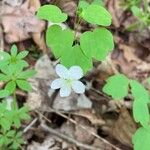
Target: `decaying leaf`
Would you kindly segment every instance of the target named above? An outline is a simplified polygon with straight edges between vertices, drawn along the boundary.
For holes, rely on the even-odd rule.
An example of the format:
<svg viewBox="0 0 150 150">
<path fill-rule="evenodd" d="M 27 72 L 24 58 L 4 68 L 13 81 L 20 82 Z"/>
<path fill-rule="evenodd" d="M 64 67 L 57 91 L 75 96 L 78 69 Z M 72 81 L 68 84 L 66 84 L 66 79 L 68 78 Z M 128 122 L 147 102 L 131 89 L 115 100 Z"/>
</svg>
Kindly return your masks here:
<svg viewBox="0 0 150 150">
<path fill-rule="evenodd" d="M 135 123 L 131 117 L 131 116 L 128 111 L 127 109 L 122 108 L 120 112 L 119 118 L 115 123 L 112 129 L 112 133 L 113 137 L 114 137 L 118 140 L 125 145 L 127 145 L 131 147 L 132 147 L 132 142 L 131 144 L 132 138 L 132 136 L 135 132 L 137 127 Z"/>
<path fill-rule="evenodd" d="M 29 93 L 28 92 L 28 97 L 27 102 L 28 106 L 33 110 L 39 108 L 43 105 L 47 105 L 48 101 L 50 101 L 48 96 L 48 92 L 50 88 L 50 81 L 51 81 L 55 78 L 55 74 L 56 75 L 52 64 L 47 55 L 42 56 L 37 62 L 35 66 L 35 70 L 37 71 L 37 74 L 31 79 L 30 80 L 33 90 Z M 53 93 L 52 91 L 51 95 Z"/>
<path fill-rule="evenodd" d="M 105 124 L 105 122 L 102 118 L 101 116 L 97 116 L 97 114 L 95 114 L 94 110 L 88 109 L 82 109 L 84 110 L 80 110 L 72 113 L 73 114 L 77 116 L 78 116 L 88 119 L 91 123 L 93 125 L 101 126 Z"/>
<path fill-rule="evenodd" d="M 33 38 L 34 42 L 39 46 L 39 48 L 45 51 L 47 50 L 43 34 L 43 32 L 45 28 L 45 22 L 37 19 L 35 15 L 35 14 L 37 10 L 40 6 L 40 1 L 38 0 L 33 0 L 19 1 L 15 1 L 13 0 L 13 2 L 9 0 L 5 0 L 5 4 L 4 2 L 0 7 L 1 11 L 1 20 L 0 24 L 1 24 L 4 30 L 5 35 L 4 39 L 5 37 L 6 42 L 11 43 L 18 42 L 31 38 Z"/>
</svg>

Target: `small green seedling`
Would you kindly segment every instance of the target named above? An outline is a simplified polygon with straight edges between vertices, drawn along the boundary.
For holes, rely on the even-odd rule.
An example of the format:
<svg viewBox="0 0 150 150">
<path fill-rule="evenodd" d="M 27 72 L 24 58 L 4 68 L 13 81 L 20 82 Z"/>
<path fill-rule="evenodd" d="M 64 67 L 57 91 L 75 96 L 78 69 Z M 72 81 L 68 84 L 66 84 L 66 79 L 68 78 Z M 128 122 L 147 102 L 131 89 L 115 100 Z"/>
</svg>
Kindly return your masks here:
<svg viewBox="0 0 150 150">
<path fill-rule="evenodd" d="M 137 81 L 133 80 L 129 80 L 125 75 L 121 74 L 117 74 L 117 75 L 112 76 L 109 78 L 108 78 L 107 82 L 103 88 L 103 92 L 111 96 L 112 96 L 112 98 L 116 100 L 120 100 L 127 96 L 130 92 L 134 100 L 133 103 L 133 114 L 134 120 L 138 123 L 140 123 L 141 127 L 137 130 L 132 139 L 133 139 L 132 141 L 134 145 L 134 150 L 149 150 L 150 142 L 150 117 L 148 105 L 150 102 L 149 95 L 148 91 L 144 88 L 142 84 L 141 84 Z"/>
<path fill-rule="evenodd" d="M 0 89 L 0 96 L 1 100 L 0 105 L 0 149 L 2 150 L 11 149 L 16 150 L 20 149 L 21 145 L 22 143 L 23 145 L 22 133 L 18 130 L 21 126 L 21 122 L 24 120 L 29 120 L 30 118 L 29 111 L 28 107 L 24 106 L 20 108 L 19 108 L 17 104 L 16 93 L 16 89 L 20 89 L 24 91 L 29 91 L 31 90 L 31 86 L 27 80 L 27 79 L 31 77 L 35 74 L 35 70 L 25 70 L 25 69 L 28 65 L 28 63 L 24 60 L 22 59 L 27 56 L 28 52 L 27 51 L 23 51 L 19 53 L 17 52 L 17 48 L 14 44 L 11 49 L 10 54 L 6 52 L 2 51 L 0 51 L 0 82 L 3 82 L 4 86 Z"/>
<path fill-rule="evenodd" d="M 112 22 L 112 18 L 109 12 L 101 5 L 103 1 L 94 0 L 94 2 L 90 4 L 83 0 L 80 0 L 79 3 L 76 13 L 77 16 L 75 20 L 76 20 L 75 24 L 80 24 L 82 20 L 93 25 L 93 27 L 96 26 L 96 28 L 89 31 L 84 32 L 80 37 L 80 40 L 76 37 L 77 29 L 74 32 L 70 29 L 62 29 L 61 26 L 57 25 L 50 26 L 47 31 L 46 36 L 46 40 L 47 44 L 51 49 L 54 55 L 57 59 L 60 59 L 61 64 L 69 68 L 74 65 L 79 66 L 84 70 L 84 73 L 92 69 L 93 65 L 93 59 L 96 60 L 100 61 L 104 60 L 111 50 L 113 50 L 114 46 L 113 37 L 111 33 L 106 27 L 110 26 L 111 22 Z M 68 17 L 67 18 L 67 14 L 63 13 L 60 9 L 53 5 L 45 5 L 41 7 L 40 7 L 37 13 L 37 17 L 54 23 L 61 23 L 66 21 Z"/>
<path fill-rule="evenodd" d="M 124 1 L 122 4 L 123 7 L 127 10 L 131 11 L 133 15 L 134 15 L 137 20 L 138 21 L 136 21 L 132 24 L 128 26 L 127 30 L 130 31 L 138 30 L 142 30 L 149 27 L 150 25 L 150 15 L 149 4 L 148 0 L 126 0 L 128 1 Z"/>
</svg>

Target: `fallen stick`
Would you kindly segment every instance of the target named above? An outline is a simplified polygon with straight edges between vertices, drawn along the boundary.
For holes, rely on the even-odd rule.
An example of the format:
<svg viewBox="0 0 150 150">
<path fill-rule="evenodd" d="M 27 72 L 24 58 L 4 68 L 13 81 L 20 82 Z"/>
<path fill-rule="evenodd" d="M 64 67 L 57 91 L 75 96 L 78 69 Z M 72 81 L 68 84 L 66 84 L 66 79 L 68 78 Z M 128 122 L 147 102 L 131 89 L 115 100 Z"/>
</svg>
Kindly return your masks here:
<svg viewBox="0 0 150 150">
<path fill-rule="evenodd" d="M 83 148 L 89 150 L 102 150 L 102 149 L 95 147 L 85 144 L 82 143 L 70 137 L 59 132 L 52 128 L 47 126 L 48 125 L 42 124 L 41 123 L 41 127 L 46 131 L 47 131 L 52 134 L 64 140 L 77 146 L 78 147 Z"/>
<path fill-rule="evenodd" d="M 46 110 L 43 111 L 52 112 L 53 112 L 62 117 L 66 119 L 72 123 L 86 131 L 92 135 L 100 140 L 104 143 L 108 145 L 116 150 L 121 150 L 121 149 L 117 147 L 108 141 L 101 137 L 95 133 L 91 131 L 84 126 L 80 124 L 79 124 L 74 120 L 65 115 L 57 110 L 52 109 L 54 108 L 50 108 Z M 42 114 L 38 111 L 35 111 L 39 114 L 42 115 L 44 119 L 51 123 L 50 120 L 49 120 Z"/>
</svg>

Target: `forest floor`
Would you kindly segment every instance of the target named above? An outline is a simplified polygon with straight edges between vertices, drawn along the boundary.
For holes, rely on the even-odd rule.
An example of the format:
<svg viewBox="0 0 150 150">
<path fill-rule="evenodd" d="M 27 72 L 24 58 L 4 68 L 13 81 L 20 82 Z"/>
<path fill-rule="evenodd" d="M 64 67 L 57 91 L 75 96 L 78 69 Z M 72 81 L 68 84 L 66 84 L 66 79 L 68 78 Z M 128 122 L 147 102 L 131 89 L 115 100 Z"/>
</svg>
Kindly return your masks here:
<svg viewBox="0 0 150 150">
<path fill-rule="evenodd" d="M 55 72 L 55 66 L 58 62 L 52 54 L 50 49 L 47 48 L 44 36 L 47 26 L 45 22 L 35 20 L 32 13 L 36 11 L 40 4 L 57 4 L 61 9 L 69 14 L 69 18 L 66 24 L 61 25 L 73 29 L 74 27 L 75 12 L 77 5 L 76 0 L 72 0 L 68 1 L 64 0 L 46 0 L 37 1 L 31 0 L 27 0 L 20 2 L 19 14 L 16 18 L 13 13 L 7 17 L 4 21 L 0 20 L 0 48 L 9 51 L 11 44 L 15 43 L 20 51 L 25 49 L 29 51 L 29 55 L 26 60 L 30 63 L 30 68 L 35 68 L 37 74 L 29 80 L 32 85 L 33 89 L 31 92 L 27 93 L 17 90 L 17 96 L 18 102 L 21 106 L 24 102 L 33 110 L 30 112 L 32 119 L 23 123 L 22 127 L 26 144 L 21 148 L 25 150 L 132 150 L 132 136 L 135 132 L 138 126 L 133 120 L 132 109 L 132 100 L 130 96 L 123 99 L 125 100 L 115 101 L 110 97 L 104 94 L 102 90 L 107 78 L 112 75 L 118 73 L 122 73 L 131 79 L 135 79 L 139 81 L 150 90 L 150 88 L 145 81 L 150 75 L 150 27 L 138 28 L 132 31 L 127 30 L 128 27 L 138 19 L 132 15 L 130 10 L 125 9 L 121 4 L 121 0 L 105 0 L 105 6 L 111 14 L 113 19 L 112 25 L 109 28 L 114 36 L 115 48 L 105 61 L 101 62 L 94 62 L 94 67 L 82 80 L 86 85 L 86 93 L 81 95 L 73 94 L 66 98 L 60 97 L 58 91 L 50 89 L 50 84 L 57 76 Z M 78 34 L 79 34 L 91 27 L 83 21 L 78 28 Z M 11 9 L 15 11 L 15 3 L 8 0 L 4 0 L 9 2 L 5 9 L 6 15 Z M 26 28 L 22 29 L 21 27 L 15 26 L 21 19 L 27 23 Z M 35 31 L 39 31 L 40 32 L 35 34 Z M 44 53 L 48 50 L 48 54 Z"/>
</svg>

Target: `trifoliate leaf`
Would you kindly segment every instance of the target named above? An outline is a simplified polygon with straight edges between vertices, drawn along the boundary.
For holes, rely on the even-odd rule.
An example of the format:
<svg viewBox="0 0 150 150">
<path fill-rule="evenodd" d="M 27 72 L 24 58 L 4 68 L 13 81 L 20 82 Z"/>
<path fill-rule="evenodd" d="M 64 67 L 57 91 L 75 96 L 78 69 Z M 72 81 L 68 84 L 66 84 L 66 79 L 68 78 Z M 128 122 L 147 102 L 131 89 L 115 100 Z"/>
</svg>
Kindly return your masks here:
<svg viewBox="0 0 150 150">
<path fill-rule="evenodd" d="M 111 25 L 112 18 L 109 12 L 103 7 L 99 5 L 95 4 L 93 4 L 89 5 L 85 10 L 84 8 L 81 14 L 80 13 L 80 17 L 81 17 L 86 21 L 89 23 L 103 26 L 107 26 Z"/>
<path fill-rule="evenodd" d="M 113 97 L 114 99 L 119 100 L 125 97 L 126 95 L 127 97 L 128 91 L 128 87 L 129 81 L 127 77 L 122 74 L 116 74 L 118 75 L 111 76 L 111 77 L 107 79 L 107 82 L 103 88 L 103 92 L 104 92 L 109 95 Z"/>
<path fill-rule="evenodd" d="M 149 150 L 150 148 L 150 127 L 148 128 L 146 128 L 142 127 L 138 129 L 132 138 L 132 142 L 134 145 L 134 150 Z"/>
<path fill-rule="evenodd" d="M 92 32 L 89 32 L 89 31 L 82 34 L 80 40 L 80 44 L 82 49 L 86 56 L 88 56 L 90 59 L 91 57 L 97 60 L 104 60 L 110 51 L 113 50 L 114 46 L 113 37 L 111 33 L 111 32 L 106 29 L 102 28 L 98 29 L 96 29 Z"/>
<path fill-rule="evenodd" d="M 144 87 L 143 85 L 138 82 L 134 80 L 132 80 L 130 81 L 131 91 L 133 96 L 135 100 L 142 101 L 144 103 L 148 103 L 149 101 L 149 96 L 148 92 Z"/>
<path fill-rule="evenodd" d="M 16 80 L 16 82 L 19 88 L 25 91 L 30 91 L 32 88 L 30 84 L 25 80 Z"/>
<path fill-rule="evenodd" d="M 11 48 L 11 56 L 15 57 L 17 54 L 17 46 L 15 45 L 14 44 Z"/>
<path fill-rule="evenodd" d="M 15 91 L 16 87 L 16 85 L 15 81 L 11 81 L 7 83 L 5 87 L 5 90 L 9 91 L 10 95 L 11 94 Z"/>
<path fill-rule="evenodd" d="M 46 38 L 47 44 L 52 50 L 55 56 L 55 57 L 59 58 L 65 50 L 65 52 L 66 52 L 69 46 L 70 47 L 71 47 L 73 43 L 74 37 L 74 36 L 73 32 L 67 29 L 66 30 L 62 30 L 62 28 L 61 27 L 57 25 L 52 25 L 54 26 L 49 27 L 48 31 L 47 29 Z"/>
<path fill-rule="evenodd" d="M 66 51 L 63 56 L 59 59 L 61 59 L 61 62 L 64 66 L 69 67 L 76 65 L 81 67 L 84 71 L 84 73 L 85 73 L 92 68 L 93 64 L 92 66 L 92 59 L 86 57 L 82 51 L 79 45 L 75 45 L 74 47 L 70 47 L 70 49 L 66 49 Z"/>
<path fill-rule="evenodd" d="M 40 7 L 37 13 L 38 18 L 41 19 L 42 19 L 53 22 L 54 23 L 58 23 L 65 22 L 67 19 L 67 14 L 61 12 L 61 11 L 57 6 L 53 5 L 45 5 L 41 7 Z"/>
<path fill-rule="evenodd" d="M 142 102 L 142 101 L 137 100 L 135 99 L 133 103 L 133 116 L 135 121 L 141 123 L 142 126 L 147 127 L 150 120 L 149 112 L 147 104 Z"/>
</svg>

